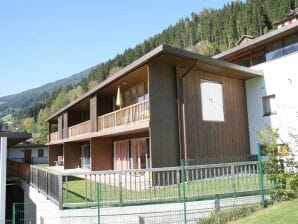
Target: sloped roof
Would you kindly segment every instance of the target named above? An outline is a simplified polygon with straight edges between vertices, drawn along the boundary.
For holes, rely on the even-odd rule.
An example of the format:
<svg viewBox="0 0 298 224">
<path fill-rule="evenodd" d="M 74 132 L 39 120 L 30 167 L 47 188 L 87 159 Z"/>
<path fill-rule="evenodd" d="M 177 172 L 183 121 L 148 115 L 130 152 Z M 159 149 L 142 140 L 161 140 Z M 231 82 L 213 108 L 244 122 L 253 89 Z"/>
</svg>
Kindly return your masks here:
<svg viewBox="0 0 298 224">
<path fill-rule="evenodd" d="M 166 45 L 161 45 L 146 54 L 125 67 L 113 75 L 109 77 L 94 88 L 90 90 L 80 97 L 74 101 L 67 105 L 57 112 L 48 118 L 46 121 L 48 121 L 56 117 L 62 113 L 76 104 L 82 101 L 104 87 L 124 76 L 129 73 L 144 65 L 148 63 L 154 59 L 155 60 L 161 56 L 162 59 L 168 58 L 173 64 L 177 63 L 181 63 L 181 59 L 192 61 L 197 63 L 198 67 L 203 67 L 207 70 L 214 73 L 223 73 L 223 69 L 225 73 L 233 73 L 242 74 L 244 79 L 252 78 L 258 76 L 262 76 L 262 72 L 258 71 L 245 67 L 215 59 L 176 48 Z M 238 77 L 241 78 L 241 76 Z"/>
</svg>

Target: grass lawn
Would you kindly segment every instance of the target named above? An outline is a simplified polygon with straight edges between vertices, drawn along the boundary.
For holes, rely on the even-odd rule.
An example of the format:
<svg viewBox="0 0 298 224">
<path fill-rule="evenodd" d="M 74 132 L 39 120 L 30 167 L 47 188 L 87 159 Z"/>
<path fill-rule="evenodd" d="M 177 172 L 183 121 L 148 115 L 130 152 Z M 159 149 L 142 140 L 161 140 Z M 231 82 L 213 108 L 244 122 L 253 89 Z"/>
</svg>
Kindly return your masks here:
<svg viewBox="0 0 298 224">
<path fill-rule="evenodd" d="M 274 205 L 271 207 L 264 209 L 262 209 L 258 211 L 252 215 L 240 220 L 234 222 L 230 222 L 230 224 L 297 224 L 298 222 L 298 199 L 290 201 L 279 203 Z"/>
<path fill-rule="evenodd" d="M 182 183 L 178 186 L 177 184 L 165 186 L 150 186 L 150 188 L 146 182 L 146 188 L 141 190 L 133 190 L 137 187 L 123 187 L 115 186 L 103 183 L 100 184 L 101 193 L 100 197 L 102 202 L 106 202 L 107 204 L 112 201 L 118 202 L 121 200 L 123 201 L 136 200 L 140 201 L 153 200 L 165 201 L 170 198 L 178 200 L 178 194 L 182 195 Z M 76 203 L 81 202 L 96 201 L 97 198 L 96 187 L 97 182 L 87 179 L 75 177 L 68 177 L 67 183 L 64 178 L 63 191 L 63 203 Z M 219 194 L 233 193 L 233 183 L 230 176 L 225 177 L 204 179 L 191 181 L 185 184 L 186 188 L 186 197 L 201 196 L 205 196 Z M 255 191 L 259 190 L 259 176 L 255 174 L 249 175 L 240 175 L 236 177 L 235 184 L 236 192 L 240 192 Z M 128 182 L 126 186 L 130 186 Z M 124 182 L 122 186 L 125 186 Z"/>
</svg>

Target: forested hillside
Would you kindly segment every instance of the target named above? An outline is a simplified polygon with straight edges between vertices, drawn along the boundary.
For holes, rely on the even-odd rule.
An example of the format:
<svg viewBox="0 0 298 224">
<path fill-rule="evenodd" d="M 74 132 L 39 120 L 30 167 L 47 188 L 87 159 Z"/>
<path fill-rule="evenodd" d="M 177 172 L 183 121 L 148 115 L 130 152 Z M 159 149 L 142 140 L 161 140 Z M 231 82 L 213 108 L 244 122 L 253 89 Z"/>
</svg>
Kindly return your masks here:
<svg viewBox="0 0 298 224">
<path fill-rule="evenodd" d="M 18 117 L 18 121 L 14 126 L 29 131 L 33 131 L 41 133 L 40 138 L 35 140 L 44 142 L 47 130 L 46 125 L 45 118 L 73 100 L 106 78 L 159 45 L 164 43 L 176 47 L 183 49 L 187 49 L 205 55 L 213 55 L 234 46 L 238 39 L 244 34 L 255 36 L 259 36 L 269 31 L 274 28 L 274 23 L 287 15 L 290 7 L 298 6 L 298 0 L 248 0 L 246 1 L 236 1 L 226 5 L 221 9 L 205 9 L 198 13 L 193 13 L 187 18 L 181 19 L 174 25 L 170 26 L 160 33 L 146 40 L 133 48 L 126 49 L 123 53 L 116 56 L 112 59 L 95 67 L 86 78 L 82 79 L 78 84 L 72 87 L 66 87 L 58 89 L 43 100 L 35 104 L 27 112 L 25 118 Z"/>
</svg>

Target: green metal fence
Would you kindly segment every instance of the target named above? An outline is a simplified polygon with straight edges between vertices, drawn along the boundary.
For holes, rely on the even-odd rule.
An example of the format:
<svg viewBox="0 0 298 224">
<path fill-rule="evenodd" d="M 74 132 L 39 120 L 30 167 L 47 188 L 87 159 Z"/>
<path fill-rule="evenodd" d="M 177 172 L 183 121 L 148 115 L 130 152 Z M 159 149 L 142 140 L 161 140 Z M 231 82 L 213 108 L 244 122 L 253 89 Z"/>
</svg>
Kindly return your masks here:
<svg viewBox="0 0 298 224">
<path fill-rule="evenodd" d="M 48 203 L 57 204 L 56 209 L 48 210 L 49 206 L 41 205 L 31 208 L 29 204 L 14 204 L 12 217 L 8 223 L 36 223 L 36 213 L 39 217 L 38 223 L 156 223 L 200 223 L 201 219 L 212 213 L 237 207 L 264 205 L 266 188 L 270 188 L 270 184 L 263 175 L 261 160 L 257 161 L 253 160 L 229 163 L 194 165 L 185 166 L 184 160 L 179 167 L 172 167 L 155 169 L 126 171 L 115 171 L 65 174 L 49 172 L 44 169 L 37 168 L 31 176 L 31 185 L 50 199 Z M 55 190 L 50 190 L 51 195 L 46 195 L 50 187 L 46 186 L 52 182 L 61 186 L 50 186 Z M 46 183 L 40 183 L 46 177 Z M 59 195 L 53 196 L 54 191 Z M 36 209 L 35 213 L 31 211 Z"/>
</svg>

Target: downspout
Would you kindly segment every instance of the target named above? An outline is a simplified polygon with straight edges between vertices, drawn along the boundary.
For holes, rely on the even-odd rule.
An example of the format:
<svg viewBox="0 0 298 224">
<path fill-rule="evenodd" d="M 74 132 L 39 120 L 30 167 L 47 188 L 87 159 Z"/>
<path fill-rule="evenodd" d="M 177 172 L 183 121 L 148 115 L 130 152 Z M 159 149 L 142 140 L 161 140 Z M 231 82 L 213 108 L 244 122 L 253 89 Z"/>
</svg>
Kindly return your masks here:
<svg viewBox="0 0 298 224">
<path fill-rule="evenodd" d="M 184 155 L 185 165 L 186 166 L 188 166 L 188 155 L 187 151 L 186 132 L 185 112 L 184 102 L 183 91 L 184 93 L 183 86 L 183 78 L 187 76 L 193 69 L 198 63 L 199 60 L 197 59 L 192 66 L 189 67 L 181 76 L 177 75 L 177 94 L 178 100 L 177 98 L 178 110 L 178 116 L 179 130 L 179 134 L 180 144 L 179 142 L 180 148 L 180 158 L 181 160 L 182 154 Z"/>
</svg>

